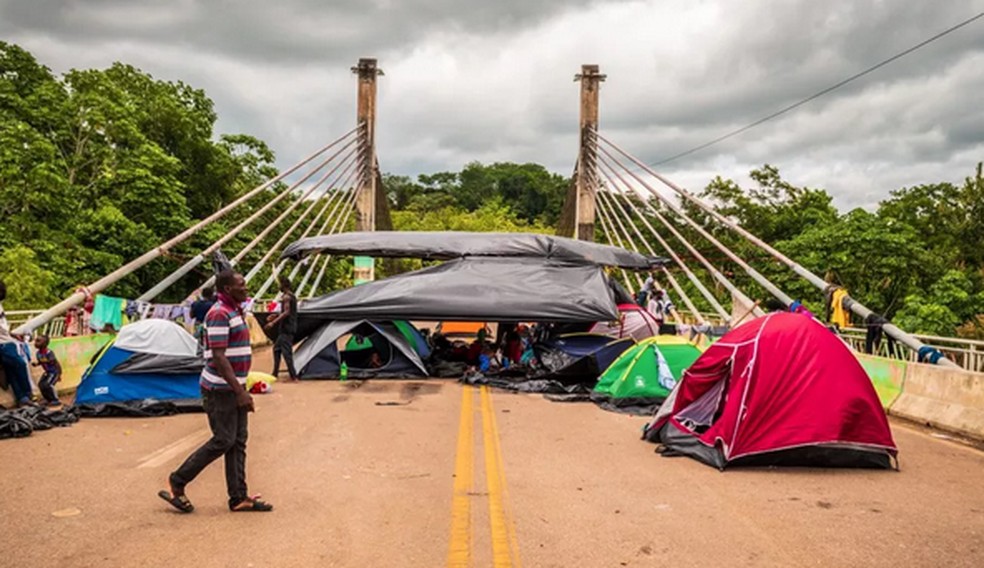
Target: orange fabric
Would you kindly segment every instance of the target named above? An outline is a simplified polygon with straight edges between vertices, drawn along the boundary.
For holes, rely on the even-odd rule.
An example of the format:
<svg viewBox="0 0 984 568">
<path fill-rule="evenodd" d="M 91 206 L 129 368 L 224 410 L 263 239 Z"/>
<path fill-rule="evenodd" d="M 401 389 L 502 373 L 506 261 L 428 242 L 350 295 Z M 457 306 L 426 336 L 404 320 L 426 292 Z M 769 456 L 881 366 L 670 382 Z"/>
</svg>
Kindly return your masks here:
<svg viewBox="0 0 984 568">
<path fill-rule="evenodd" d="M 486 322 L 468 322 L 446 321 L 441 323 L 441 328 L 440 333 L 445 334 L 476 335 L 478 331 L 486 327 Z"/>
</svg>

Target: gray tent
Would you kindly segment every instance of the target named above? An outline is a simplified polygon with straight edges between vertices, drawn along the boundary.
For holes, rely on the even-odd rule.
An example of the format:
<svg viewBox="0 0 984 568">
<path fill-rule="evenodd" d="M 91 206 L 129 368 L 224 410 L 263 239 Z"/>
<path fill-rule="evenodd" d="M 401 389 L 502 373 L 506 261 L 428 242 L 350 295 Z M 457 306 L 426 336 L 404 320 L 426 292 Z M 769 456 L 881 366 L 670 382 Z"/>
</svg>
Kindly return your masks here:
<svg viewBox="0 0 984 568">
<path fill-rule="evenodd" d="M 489 257 L 534 258 L 572 263 L 642 269 L 666 262 L 664 258 L 651 258 L 621 248 L 549 235 L 521 233 L 483 233 L 452 231 L 425 232 L 374 231 L 370 232 L 350 232 L 301 239 L 287 246 L 281 258 L 299 259 L 312 254 L 360 255 L 376 257 L 419 258 L 434 260 L 448 260 L 467 257 Z"/>
<path fill-rule="evenodd" d="M 353 321 L 334 321 L 324 325 L 308 337 L 293 356 L 302 379 L 340 378 L 340 366 L 343 361 L 347 364 L 350 378 L 417 377 L 426 377 L 428 373 L 418 354 L 393 322 L 357 320 Z M 338 350 L 337 341 L 346 334 L 354 334 L 368 339 L 373 348 L 350 352 Z M 381 364 L 377 367 L 369 366 L 368 355 L 374 351 L 379 354 Z"/>
<path fill-rule="evenodd" d="M 302 322 L 333 320 L 421 320 L 583 322 L 610 321 L 618 318 L 615 294 L 602 268 L 594 265 L 580 265 L 525 258 L 469 258 L 449 261 L 442 264 L 341 290 L 303 302 L 299 312 Z"/>
</svg>

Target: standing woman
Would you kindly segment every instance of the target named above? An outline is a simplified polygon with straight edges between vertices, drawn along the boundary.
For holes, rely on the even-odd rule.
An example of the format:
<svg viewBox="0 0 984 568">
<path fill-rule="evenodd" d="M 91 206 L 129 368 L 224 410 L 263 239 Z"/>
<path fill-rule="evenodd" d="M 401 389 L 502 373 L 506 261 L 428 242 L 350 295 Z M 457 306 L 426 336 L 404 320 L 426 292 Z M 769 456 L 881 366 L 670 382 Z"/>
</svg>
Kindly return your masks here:
<svg viewBox="0 0 984 568">
<path fill-rule="evenodd" d="M 281 295 L 281 313 L 266 323 L 265 329 L 271 330 L 280 322 L 281 326 L 273 350 L 273 375 L 278 377 L 281 355 L 285 361 L 289 375 L 291 381 L 297 381 L 298 377 L 293 360 L 293 348 L 294 336 L 297 331 L 297 299 L 292 289 L 291 283 L 287 277 L 282 275 L 279 279 Z"/>
</svg>

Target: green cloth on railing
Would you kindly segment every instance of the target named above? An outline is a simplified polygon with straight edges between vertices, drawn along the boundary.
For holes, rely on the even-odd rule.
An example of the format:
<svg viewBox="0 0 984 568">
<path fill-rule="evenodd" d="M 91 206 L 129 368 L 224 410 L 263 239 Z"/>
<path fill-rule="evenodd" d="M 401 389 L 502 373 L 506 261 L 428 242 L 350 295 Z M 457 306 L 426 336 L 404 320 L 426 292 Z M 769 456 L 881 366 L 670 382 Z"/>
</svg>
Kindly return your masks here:
<svg viewBox="0 0 984 568">
<path fill-rule="evenodd" d="M 117 331 L 121 328 L 123 323 L 122 314 L 125 302 L 124 298 L 119 298 L 102 295 L 96 295 L 93 310 L 90 319 L 90 327 L 97 331 L 103 331 L 106 325 L 110 325 Z"/>
</svg>

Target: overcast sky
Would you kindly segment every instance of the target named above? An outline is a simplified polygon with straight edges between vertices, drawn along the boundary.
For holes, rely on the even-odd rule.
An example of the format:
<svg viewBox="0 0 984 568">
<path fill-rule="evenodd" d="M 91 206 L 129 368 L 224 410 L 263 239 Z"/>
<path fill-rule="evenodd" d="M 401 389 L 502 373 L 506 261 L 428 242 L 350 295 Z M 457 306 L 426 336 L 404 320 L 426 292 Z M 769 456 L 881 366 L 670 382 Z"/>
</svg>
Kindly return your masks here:
<svg viewBox="0 0 984 568">
<path fill-rule="evenodd" d="M 984 10 L 984 0 L 842 0 L 730 1 L 370 0 L 174 0 L 0 0 L 0 39 L 22 45 L 57 73 L 127 61 L 159 79 L 184 81 L 204 90 L 216 103 L 219 133 L 250 133 L 270 143 L 284 168 L 354 126 L 356 82 L 349 69 L 361 57 L 377 57 L 385 75 L 379 79 L 378 150 L 382 171 L 407 175 L 460 169 L 468 161 L 536 162 L 569 176 L 577 150 L 578 84 L 572 81 L 582 63 L 597 63 L 608 77 L 601 90 L 600 132 L 650 164 L 740 127 L 837 82 Z M 686 188 L 699 189 L 717 174 L 747 183 L 747 171 L 766 162 L 777 166 L 791 183 L 828 189 L 841 207 L 872 206 L 899 187 L 942 181 L 960 182 L 984 155 L 984 25 L 983 18 L 827 96 L 725 142 L 658 168 Z"/>
</svg>

